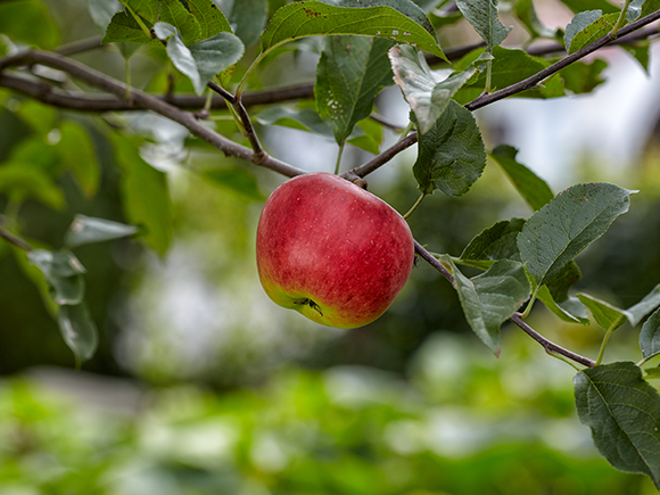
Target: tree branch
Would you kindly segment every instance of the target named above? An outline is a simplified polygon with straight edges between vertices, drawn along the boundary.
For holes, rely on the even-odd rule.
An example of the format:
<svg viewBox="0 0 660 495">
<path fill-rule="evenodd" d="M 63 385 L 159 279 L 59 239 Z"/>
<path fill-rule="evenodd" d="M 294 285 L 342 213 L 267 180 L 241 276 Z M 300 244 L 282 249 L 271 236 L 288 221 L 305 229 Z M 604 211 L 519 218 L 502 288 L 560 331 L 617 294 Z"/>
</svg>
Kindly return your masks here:
<svg viewBox="0 0 660 495">
<path fill-rule="evenodd" d="M 15 236 L 6 230 L 0 225 L 0 237 L 20 248 L 26 251 L 32 251 L 33 248 L 27 243 L 21 239 Z"/>
<path fill-rule="evenodd" d="M 390 161 L 395 156 L 402 151 L 408 148 L 417 142 L 417 134 L 413 132 L 368 162 L 342 175 L 352 174 L 358 177 L 362 178 L 376 170 Z"/>
<path fill-rule="evenodd" d="M 123 83 L 77 62 L 57 54 L 38 51 L 26 51 L 13 56 L 0 59 L 0 71 L 12 66 L 40 64 L 64 71 L 73 77 L 116 96 L 120 100 L 124 98 L 128 89 L 132 101 L 141 106 L 166 117 L 184 126 L 194 135 L 206 141 L 228 155 L 234 156 L 275 171 L 285 176 L 292 177 L 306 172 L 269 156 L 258 156 L 255 152 L 228 139 L 197 121 L 193 115 L 169 104 L 162 100 L 135 89 L 128 87 Z"/>
</svg>

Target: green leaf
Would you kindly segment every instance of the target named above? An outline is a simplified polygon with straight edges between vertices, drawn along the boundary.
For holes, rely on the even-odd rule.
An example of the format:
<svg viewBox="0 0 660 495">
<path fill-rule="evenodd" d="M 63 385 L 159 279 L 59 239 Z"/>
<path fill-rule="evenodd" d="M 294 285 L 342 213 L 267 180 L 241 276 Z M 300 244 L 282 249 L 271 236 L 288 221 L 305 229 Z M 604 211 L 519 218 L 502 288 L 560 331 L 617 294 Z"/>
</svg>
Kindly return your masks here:
<svg viewBox="0 0 660 495">
<path fill-rule="evenodd" d="M 603 16 L 601 11 L 589 11 L 577 15 L 566 28 L 566 32 L 564 38 L 565 45 L 569 54 L 573 54 L 585 46 L 590 44 L 609 33 L 613 28 L 617 21 L 619 14 L 617 13 L 608 14 Z M 584 26 L 585 22 L 589 22 L 588 26 Z"/>
<path fill-rule="evenodd" d="M 657 367 L 653 368 L 648 368 L 644 370 L 645 372 L 645 378 L 648 379 L 660 379 L 660 367 Z"/>
<path fill-rule="evenodd" d="M 576 297 L 570 296 L 559 304 L 556 302 L 547 286 L 543 284 L 537 293 L 537 297 L 549 310 L 563 321 L 585 325 L 590 324 L 585 307 Z"/>
<path fill-rule="evenodd" d="M 463 263 L 486 260 L 493 261 L 504 259 L 510 259 L 516 261 L 520 261 L 520 255 L 518 249 L 516 240 L 526 220 L 518 218 L 512 218 L 512 219 L 500 221 L 483 231 L 470 241 L 462 253 L 460 262 Z"/>
<path fill-rule="evenodd" d="M 628 6 L 627 13 L 627 18 L 626 18 L 628 22 L 632 22 L 640 17 L 642 11 L 642 7 L 646 0 L 632 0 Z"/>
<path fill-rule="evenodd" d="M 279 105 L 274 105 L 255 115 L 254 119 L 262 125 L 278 125 L 312 132 L 323 139 L 329 141 L 334 141 L 333 133 L 329 126 L 322 120 L 317 112 L 311 108 L 295 109 Z"/>
<path fill-rule="evenodd" d="M 493 149 L 489 155 L 502 169 L 509 178 L 516 189 L 532 208 L 535 212 L 554 198 L 554 195 L 547 183 L 524 165 L 516 161 L 517 149 L 508 145 L 500 145 Z"/>
<path fill-rule="evenodd" d="M 413 168 L 413 172 L 421 191 L 425 194 L 430 194 L 439 189 L 450 197 L 459 196 L 467 192 L 471 186 L 480 176 L 485 165 L 486 153 L 479 129 L 473 115 L 466 109 L 451 99 L 450 105 L 445 111 L 443 118 L 438 120 L 432 128 L 424 134 L 418 131 L 419 139 L 417 160 Z"/>
<path fill-rule="evenodd" d="M 527 222 L 518 238 L 518 246 L 521 254 L 521 258 L 539 285 L 554 276 L 592 242 L 602 236 L 616 218 L 628 210 L 630 191 L 609 183 L 589 183 L 575 185 L 562 192 L 532 216 Z"/>
<path fill-rule="evenodd" d="M 582 423 L 590 427 L 595 445 L 603 456 L 616 468 L 622 471 L 645 474 L 651 478 L 657 488 L 660 488 L 660 432 L 658 428 L 660 421 L 660 397 L 657 391 L 643 379 L 641 369 L 631 362 L 618 362 L 580 371 L 574 379 L 576 404 L 579 417 Z"/>
<path fill-rule="evenodd" d="M 538 57 L 532 57 L 523 50 L 517 49 L 509 49 L 501 47 L 494 47 L 493 52 L 491 89 L 493 90 L 505 88 L 539 72 L 551 64 L 547 61 Z M 564 96 L 564 92 L 559 75 L 553 75 L 537 88 L 520 93 L 516 97 L 529 97 L 552 98 Z M 479 96 L 483 91 L 486 81 L 486 71 L 484 70 L 470 80 L 459 92 L 456 98 L 459 102 L 467 102 Z M 483 48 L 466 58 L 466 62 L 479 53 L 483 53 Z"/>
<path fill-rule="evenodd" d="M 642 6 L 641 11 L 640 17 L 644 17 L 655 12 L 660 9 L 660 0 L 645 0 Z"/>
<path fill-rule="evenodd" d="M 201 175 L 207 182 L 220 187 L 225 190 L 229 190 L 250 201 L 265 201 L 266 197 L 262 192 L 259 187 L 256 177 L 243 167 L 238 166 L 233 168 L 213 169 L 205 170 Z"/>
<path fill-rule="evenodd" d="M 581 280 L 582 276 L 581 270 L 575 262 L 576 261 L 571 261 L 562 268 L 559 273 L 546 281 L 546 285 L 551 293 L 554 300 L 561 302 L 567 299 L 569 296 L 568 292 L 571 287 Z"/>
<path fill-rule="evenodd" d="M 244 49 L 243 45 L 237 37 L 230 33 L 222 32 L 212 38 L 204 40 L 187 47 L 174 26 L 161 22 L 154 24 L 154 32 L 159 39 L 167 42 L 166 48 L 168 56 L 178 70 L 190 78 L 197 94 L 202 94 L 207 84 L 216 74 L 233 65 L 242 57 Z"/>
<path fill-rule="evenodd" d="M 115 14 L 123 10 L 122 4 L 117 0 L 87 0 L 88 8 L 90 14 L 101 35 L 104 35 L 108 26 L 111 22 Z"/>
<path fill-rule="evenodd" d="M 644 297 L 640 302 L 629 308 L 624 312 L 630 322 L 631 326 L 635 326 L 648 314 L 660 305 L 660 284 L 657 284 L 651 292 Z"/>
<path fill-rule="evenodd" d="M 56 210 L 62 209 L 65 204 L 65 198 L 61 189 L 56 185 L 48 174 L 29 163 L 19 162 L 12 162 L 7 164 L 0 166 L 0 193 L 5 193 L 14 201 L 19 202 L 26 198 L 32 198 Z"/>
<path fill-rule="evenodd" d="M 37 0 L 22 0 L 24 1 L 6 2 L 0 3 L 0 31 L 14 41 L 19 41 L 45 49 L 52 49 L 61 43 L 61 35 L 58 25 L 51 17 L 47 5 Z"/>
<path fill-rule="evenodd" d="M 44 141 L 43 137 L 50 133 L 57 124 L 58 115 L 54 108 L 44 104 L 35 100 L 26 99 L 21 102 L 16 114 L 35 131 L 41 135 L 39 140 Z"/>
<path fill-rule="evenodd" d="M 626 317 L 620 309 L 612 305 L 587 294 L 581 293 L 577 295 L 577 298 L 590 310 L 597 324 L 607 332 L 614 331 L 626 322 Z"/>
<path fill-rule="evenodd" d="M 142 159 L 138 151 L 132 143 L 126 139 L 114 134 L 111 138 L 115 148 L 116 163 L 123 171 L 120 184 L 124 211 L 129 223 L 144 226 L 145 231 L 142 237 L 147 245 L 162 255 L 167 251 L 172 237 L 171 203 L 165 174 L 153 168 Z"/>
<path fill-rule="evenodd" d="M 248 47 L 255 43 L 259 38 L 264 29 L 268 15 L 268 0 L 221 0 L 220 5 L 225 13 L 230 25 L 234 26 L 233 32 L 238 36 L 246 47 Z"/>
<path fill-rule="evenodd" d="M 43 272 L 28 259 L 28 252 L 17 247 L 12 250 L 17 264 L 24 275 L 34 284 L 38 291 L 47 312 L 55 319 L 59 309 L 59 305 L 53 300 L 51 288 Z"/>
<path fill-rule="evenodd" d="M 394 44 L 388 40 L 358 36 L 326 36 L 323 40 L 323 47 L 316 73 L 315 94 L 316 108 L 320 117 L 331 127 L 337 144 L 342 145 L 351 134 L 357 122 L 371 115 L 376 94 L 384 87 L 392 84 L 392 74 L 386 51 Z"/>
<path fill-rule="evenodd" d="M 90 315 L 85 303 L 71 305 L 65 305 L 61 306 L 57 318 L 59 327 L 63 338 L 68 347 L 72 350 L 76 358 L 78 364 L 91 358 L 94 354 L 98 345 L 98 331 L 96 326 Z"/>
<path fill-rule="evenodd" d="M 147 44 L 157 46 L 161 45 L 159 41 L 146 34 L 138 23 L 128 11 L 122 11 L 116 13 L 112 18 L 111 23 L 106 27 L 105 35 L 101 42 L 102 45 L 112 42 Z M 143 19 L 147 28 L 151 28 L 152 24 Z"/>
<path fill-rule="evenodd" d="M 400 42 L 413 44 L 426 51 L 446 60 L 431 26 L 423 11 L 410 2 L 402 0 L 382 0 L 369 3 L 384 5 L 363 7 L 356 1 L 347 1 L 342 4 L 351 6 L 336 6 L 314 0 L 308 0 L 285 5 L 276 11 L 261 38 L 263 52 L 268 51 L 283 43 L 304 37 L 322 35 L 358 35 L 390 39 Z M 400 12 L 397 8 L 401 8 L 405 13 Z"/>
<path fill-rule="evenodd" d="M 557 28 L 550 28 L 546 26 L 539 20 L 532 0 L 519 0 L 515 5 L 514 10 L 515 14 L 534 38 L 554 38 L 557 32 Z"/>
<path fill-rule="evenodd" d="M 660 310 L 656 310 L 646 321 L 642 327 L 639 339 L 639 342 L 644 358 L 648 358 L 659 353 L 660 353 Z"/>
<path fill-rule="evenodd" d="M 200 34 L 200 39 L 196 42 L 212 38 L 222 32 L 233 33 L 232 27 L 233 20 L 230 22 L 216 4 L 211 0 L 186 0 L 189 9 L 199 26 Z M 250 3 L 244 1 L 236 0 L 240 3 Z"/>
<path fill-rule="evenodd" d="M 103 219 L 90 217 L 83 215 L 77 214 L 65 235 L 64 244 L 70 248 L 82 245 L 110 240 L 124 237 L 132 235 L 138 231 L 137 227 Z"/>
<path fill-rule="evenodd" d="M 452 96 L 470 79 L 477 69 L 471 66 L 464 71 L 451 76 L 444 80 L 430 70 L 423 53 L 408 45 L 396 45 L 389 52 L 395 82 L 399 87 L 414 113 L 422 135 L 431 129 L 447 107 Z"/>
<path fill-rule="evenodd" d="M 245 49 L 243 44 L 238 37 L 228 32 L 222 32 L 212 37 L 191 45 L 189 48 L 198 70 L 201 84 L 205 86 L 215 75 L 220 73 L 231 67 L 242 58 Z"/>
<path fill-rule="evenodd" d="M 484 273 L 470 279 L 464 276 L 455 266 L 449 257 L 445 257 L 443 261 L 451 265 L 460 302 L 467 320 L 474 332 L 495 354 L 499 356 L 501 341 L 500 325 L 515 313 L 530 295 L 530 286 L 521 264 L 510 260 L 498 260 Z"/>
<path fill-rule="evenodd" d="M 575 14 L 590 10 L 600 10 L 605 13 L 618 13 L 621 9 L 606 0 L 560 0 L 565 5 Z"/>
<path fill-rule="evenodd" d="M 69 252 L 53 252 L 39 249 L 28 252 L 28 258 L 31 263 L 39 268 L 44 275 L 51 289 L 50 294 L 54 302 L 59 305 L 70 304 L 78 304 L 83 300 L 85 287 L 84 280 L 82 275 L 86 270 L 73 254 Z"/>
<path fill-rule="evenodd" d="M 497 0 L 457 0 L 456 4 L 458 8 L 479 35 L 486 43 L 489 52 L 492 52 L 493 48 L 501 44 L 503 40 L 507 37 L 513 27 L 506 27 L 499 21 L 497 7 Z"/>
<path fill-rule="evenodd" d="M 69 120 L 64 120 L 60 126 L 60 133 L 61 137 L 56 146 L 56 149 L 60 156 L 63 166 L 71 171 L 82 191 L 88 198 L 97 192 L 100 180 L 100 166 L 92 140 L 86 130 L 81 126 Z"/>
<path fill-rule="evenodd" d="M 590 93 L 598 86 L 606 82 L 600 76 L 604 69 L 608 66 L 607 62 L 601 59 L 594 59 L 590 64 L 581 61 L 575 62 L 563 69 L 559 73 L 564 85 L 565 89 L 575 94 Z"/>
</svg>

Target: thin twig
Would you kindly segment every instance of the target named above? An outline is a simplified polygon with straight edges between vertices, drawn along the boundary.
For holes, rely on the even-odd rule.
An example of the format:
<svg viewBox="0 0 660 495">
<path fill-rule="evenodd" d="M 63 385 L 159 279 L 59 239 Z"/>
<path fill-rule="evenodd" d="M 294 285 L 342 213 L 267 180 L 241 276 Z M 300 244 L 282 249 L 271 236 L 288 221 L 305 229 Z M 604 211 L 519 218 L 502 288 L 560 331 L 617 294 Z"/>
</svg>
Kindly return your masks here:
<svg viewBox="0 0 660 495">
<path fill-rule="evenodd" d="M 131 99 L 140 105 L 183 125 L 194 135 L 206 141 L 228 155 L 234 156 L 267 168 L 286 176 L 292 177 L 306 172 L 267 155 L 260 156 L 250 149 L 238 144 L 200 123 L 192 114 L 175 107 L 164 101 L 153 96 L 129 87 Z M 84 81 L 121 99 L 125 98 L 127 86 L 125 84 L 75 61 L 59 55 L 35 50 L 23 52 L 14 56 L 0 59 L 0 71 L 8 67 L 19 65 L 28 65 L 36 63 L 65 71 L 73 77 Z"/>
<path fill-rule="evenodd" d="M 350 171 L 350 173 L 362 178 L 388 163 L 397 154 L 411 146 L 417 142 L 417 134 L 413 132 L 368 162 Z"/>
<path fill-rule="evenodd" d="M 27 243 L 21 239 L 12 234 L 6 230 L 0 225 L 0 237 L 20 248 L 26 251 L 32 251 L 33 248 Z"/>
<path fill-rule="evenodd" d="M 543 347 L 548 354 L 556 353 L 585 366 L 592 368 L 596 366 L 596 362 L 588 358 L 575 353 L 556 344 L 550 341 L 531 328 L 522 318 L 520 313 L 516 313 L 509 319 L 529 335 Z"/>
<path fill-rule="evenodd" d="M 414 240 L 415 250 L 417 254 L 418 254 L 433 267 L 438 271 L 455 287 L 455 283 L 453 275 L 450 273 L 440 261 L 422 246 L 418 241 Z"/>
</svg>

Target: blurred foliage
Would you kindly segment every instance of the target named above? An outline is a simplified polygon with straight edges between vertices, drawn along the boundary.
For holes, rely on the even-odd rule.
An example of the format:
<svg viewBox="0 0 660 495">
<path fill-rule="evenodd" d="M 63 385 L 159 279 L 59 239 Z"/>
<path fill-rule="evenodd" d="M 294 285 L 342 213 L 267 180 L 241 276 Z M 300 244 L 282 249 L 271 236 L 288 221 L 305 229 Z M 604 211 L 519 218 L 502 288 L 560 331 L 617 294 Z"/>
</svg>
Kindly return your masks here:
<svg viewBox="0 0 660 495">
<path fill-rule="evenodd" d="M 331 494 L 342 495 L 393 494 L 418 495 L 526 494 L 585 495 L 605 493 L 639 495 L 656 493 L 649 479 L 612 470 L 591 445 L 588 430 L 579 424 L 572 406 L 571 368 L 555 360 L 537 361 L 538 347 L 520 333 L 506 335 L 507 358 L 498 360 L 465 337 L 446 335 L 429 338 L 412 360 L 410 381 L 403 381 L 394 374 L 356 366 L 333 367 L 322 372 L 282 369 L 261 385 L 220 395 L 189 385 L 157 389 L 141 388 L 128 382 L 111 383 L 82 374 L 66 378 L 70 388 L 45 388 L 38 380 L 52 376 L 52 370 L 41 370 L 34 378 L 16 378 L 0 383 L 0 495 L 37 494 L 208 494 L 229 493 L 239 495 Z M 99 404 L 92 397 L 105 397 L 112 389 L 114 398 Z M 91 388 L 95 394 L 80 397 L 80 392 Z"/>
</svg>

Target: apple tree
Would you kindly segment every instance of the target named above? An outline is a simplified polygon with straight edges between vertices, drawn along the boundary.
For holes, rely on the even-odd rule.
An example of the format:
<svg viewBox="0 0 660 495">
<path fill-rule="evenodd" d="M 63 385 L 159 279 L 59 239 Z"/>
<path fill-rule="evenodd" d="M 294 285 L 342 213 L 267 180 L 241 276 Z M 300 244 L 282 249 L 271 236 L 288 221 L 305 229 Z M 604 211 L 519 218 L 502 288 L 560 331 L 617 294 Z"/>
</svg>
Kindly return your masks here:
<svg viewBox="0 0 660 495">
<path fill-rule="evenodd" d="M 438 194 L 454 198 L 467 194 L 487 166 L 500 168 L 529 207 L 529 218 L 505 218 L 473 236 L 461 253 L 441 253 L 413 232 L 416 257 L 437 271 L 437 284 L 451 284 L 473 333 L 497 356 L 502 351 L 500 326 L 509 321 L 531 337 L 550 355 L 575 368 L 575 404 L 580 420 L 590 428 L 596 447 L 615 469 L 647 475 L 660 488 L 660 394 L 647 380 L 660 377 L 656 359 L 660 352 L 660 284 L 635 305 L 622 309 L 589 294 L 571 290 L 582 274 L 574 258 L 605 233 L 618 216 L 628 211 L 632 191 L 607 182 L 578 183 L 558 193 L 517 158 L 517 149 L 502 143 L 488 150 L 473 112 L 507 98 L 563 98 L 592 91 L 599 83 L 605 62 L 595 57 L 607 46 L 629 51 L 646 67 L 649 62 L 649 47 L 656 37 L 660 8 L 658 0 L 628 0 L 618 7 L 604 0 L 561 1 L 575 16 L 562 30 L 544 26 L 532 0 L 513 1 L 505 19 L 515 19 L 516 28 L 508 26 L 495 0 L 305 0 L 291 3 L 281 0 L 87 0 L 89 28 L 101 34 L 61 45 L 48 8 L 37 0 L 0 1 L 0 104 L 29 126 L 33 137 L 15 142 L 0 167 L 1 249 L 10 249 L 27 275 L 41 289 L 46 305 L 80 364 L 95 354 L 99 331 L 86 306 L 85 269 L 74 253 L 77 247 L 133 235 L 160 256 L 167 252 L 171 239 L 170 193 L 164 172 L 149 165 L 142 155 L 151 138 L 130 128 L 127 117 L 136 112 L 149 112 L 186 128 L 185 147 L 207 146 L 244 164 L 228 169 L 197 171 L 226 186 L 258 197 L 252 172 L 257 167 L 288 178 L 310 173 L 273 155 L 262 145 L 258 130 L 268 125 L 288 125 L 336 142 L 336 156 L 328 160 L 327 171 L 368 189 L 367 179 L 407 149 L 416 149 L 416 160 L 410 171 L 419 186 L 418 199 L 403 216 L 423 215 L 420 204 Z M 59 181 L 67 173 L 85 198 L 97 194 L 102 175 L 92 134 L 101 135 L 120 172 L 119 192 L 126 222 L 78 214 L 66 231 L 60 250 L 46 246 L 24 233 L 20 213 L 28 200 L 56 209 L 68 201 Z M 527 316 L 541 303 L 562 321 L 576 325 L 594 324 L 605 330 L 600 352 L 592 359 L 555 344 L 527 323 Z M 312 50 L 319 53 L 315 82 L 270 87 L 267 74 L 276 59 Z M 612 334 L 625 323 L 639 328 L 639 362 L 605 362 L 605 350 Z M 396 84 L 410 108 L 408 127 L 393 125 L 374 109 L 380 91 Z M 94 51 L 113 49 L 126 63 L 95 68 Z M 479 41 L 461 44 L 454 41 L 452 27 L 468 24 Z M 374 156 L 355 167 L 345 165 L 348 144 Z M 151 59 L 135 73 L 130 65 L 137 51 Z M 383 146 L 383 129 L 393 130 L 400 136 L 393 145 Z M 11 142 L 14 130 L 7 126 L 1 133 Z"/>
</svg>

